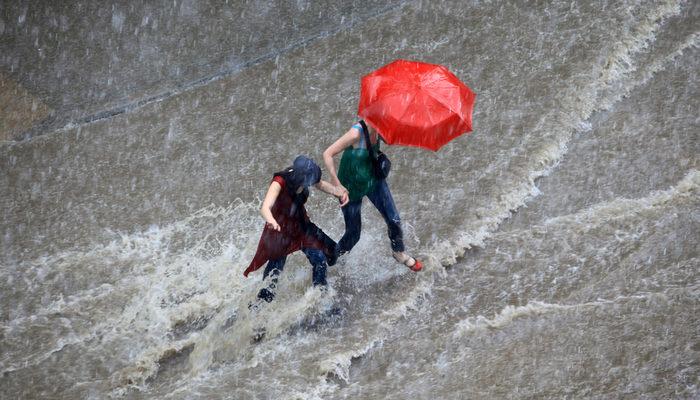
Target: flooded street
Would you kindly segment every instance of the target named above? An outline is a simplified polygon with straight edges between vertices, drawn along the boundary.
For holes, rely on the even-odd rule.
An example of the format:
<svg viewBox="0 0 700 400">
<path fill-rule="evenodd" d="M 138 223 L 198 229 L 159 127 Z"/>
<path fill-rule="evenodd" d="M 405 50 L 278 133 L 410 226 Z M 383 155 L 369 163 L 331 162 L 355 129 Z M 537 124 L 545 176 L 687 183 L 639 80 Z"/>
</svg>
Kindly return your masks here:
<svg viewBox="0 0 700 400">
<path fill-rule="evenodd" d="M 700 235 L 699 4 L 687 1 L 494 2 L 464 1 L 243 2 L 178 0 L 144 5 L 83 0 L 69 5 L 0 0 L 0 219 L 0 399 L 408 399 L 692 399 L 700 397 Z M 383 146 L 393 165 L 389 182 L 403 225 L 406 244 L 427 266 L 415 274 L 393 260 L 382 216 L 365 202 L 362 237 L 356 247 L 328 271 L 330 293 L 311 288 L 311 268 L 301 252 L 288 257 L 275 300 L 256 313 L 246 307 L 262 286 L 262 269 L 244 278 L 264 224 L 258 210 L 272 176 L 302 153 L 322 164 L 322 152 L 355 123 L 361 76 L 398 58 L 444 64 L 477 93 L 472 134 L 458 137 L 437 152 L 398 146 Z M 314 222 L 337 241 L 344 232 L 344 221 L 336 200 L 313 190 L 306 207 Z M 263 341 L 251 344 L 255 328 L 268 329 Z"/>
</svg>

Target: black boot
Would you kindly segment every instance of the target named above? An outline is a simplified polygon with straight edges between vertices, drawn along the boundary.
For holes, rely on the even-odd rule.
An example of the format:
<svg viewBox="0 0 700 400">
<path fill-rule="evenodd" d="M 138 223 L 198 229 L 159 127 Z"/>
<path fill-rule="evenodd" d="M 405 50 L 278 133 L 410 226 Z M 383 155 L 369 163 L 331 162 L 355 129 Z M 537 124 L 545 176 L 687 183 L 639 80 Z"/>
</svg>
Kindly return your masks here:
<svg viewBox="0 0 700 400">
<path fill-rule="evenodd" d="M 273 292 L 267 288 L 264 288 L 259 291 L 257 298 L 263 300 L 268 303 L 272 302 L 275 296 L 274 292 Z"/>
</svg>

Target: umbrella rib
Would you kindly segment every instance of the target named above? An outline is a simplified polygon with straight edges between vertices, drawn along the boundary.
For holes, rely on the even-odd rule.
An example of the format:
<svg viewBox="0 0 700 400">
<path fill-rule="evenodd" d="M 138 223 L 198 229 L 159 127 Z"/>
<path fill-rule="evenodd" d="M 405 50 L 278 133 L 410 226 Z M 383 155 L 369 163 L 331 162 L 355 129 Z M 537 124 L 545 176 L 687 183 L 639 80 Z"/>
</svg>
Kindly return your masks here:
<svg viewBox="0 0 700 400">
<path fill-rule="evenodd" d="M 464 121 L 461 115 L 460 114 L 460 110 L 453 110 L 451 106 L 442 101 L 438 98 L 434 96 L 429 92 L 424 93 L 435 101 L 448 109 L 452 112 L 458 115 L 462 121 Z M 460 101 L 464 101 L 465 100 L 460 97 Z"/>
<path fill-rule="evenodd" d="M 415 93 L 411 93 L 411 98 L 409 102 L 406 102 L 410 105 L 406 107 L 403 113 L 399 119 L 397 120 L 401 123 L 411 107 L 410 108 L 411 103 L 415 100 L 416 95 Z"/>
<path fill-rule="evenodd" d="M 404 110 L 400 117 L 396 119 L 399 124 L 403 123 L 403 119 L 408 112 L 411 107 L 410 106 L 410 105 L 414 100 L 416 96 L 415 93 L 409 93 L 410 97 L 410 100 L 406 103 L 408 103 L 408 105 Z M 396 96 L 401 96 L 401 94 L 396 94 L 391 97 Z"/>
</svg>

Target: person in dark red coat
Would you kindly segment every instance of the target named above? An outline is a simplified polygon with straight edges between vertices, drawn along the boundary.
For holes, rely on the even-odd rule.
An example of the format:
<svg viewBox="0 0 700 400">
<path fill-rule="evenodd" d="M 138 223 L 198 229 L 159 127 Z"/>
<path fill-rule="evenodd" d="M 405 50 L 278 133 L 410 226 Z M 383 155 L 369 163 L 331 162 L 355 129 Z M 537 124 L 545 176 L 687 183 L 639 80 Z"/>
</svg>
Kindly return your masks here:
<svg viewBox="0 0 700 400">
<path fill-rule="evenodd" d="M 274 291 L 278 277 L 283 269 L 287 255 L 299 250 L 303 251 L 313 268 L 313 286 L 326 285 L 326 269 L 328 265 L 334 265 L 336 258 L 336 243 L 310 220 L 304 207 L 309 195 L 309 187 L 313 185 L 318 189 L 338 198 L 342 206 L 348 203 L 347 193 L 321 179 L 321 170 L 314 161 L 304 156 L 298 156 L 294 161 L 293 165 L 275 174 L 262 204 L 260 212 L 266 222 L 253 260 L 245 271 L 244 276 L 258 269 L 267 262 L 263 275 L 263 280 L 270 278 L 270 284 L 258 292 L 258 298 L 270 303 L 274 297 Z"/>
</svg>

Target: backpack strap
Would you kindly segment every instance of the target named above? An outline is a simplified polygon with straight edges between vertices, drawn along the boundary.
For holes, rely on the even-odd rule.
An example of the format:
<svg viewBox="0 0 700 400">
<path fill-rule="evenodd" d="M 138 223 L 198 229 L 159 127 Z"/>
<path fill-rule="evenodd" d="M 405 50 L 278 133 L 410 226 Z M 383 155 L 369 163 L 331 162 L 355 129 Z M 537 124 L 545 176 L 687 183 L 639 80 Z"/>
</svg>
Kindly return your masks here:
<svg viewBox="0 0 700 400">
<path fill-rule="evenodd" d="M 357 148 L 365 148 L 365 139 L 363 130 L 362 126 L 358 122 L 351 127 L 355 129 L 360 133 L 360 136 Z"/>
<path fill-rule="evenodd" d="M 362 128 L 367 148 L 369 153 L 372 160 L 376 160 L 376 156 L 372 147 L 369 135 L 367 126 L 364 120 L 360 120 L 359 122 Z"/>
</svg>

